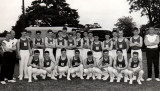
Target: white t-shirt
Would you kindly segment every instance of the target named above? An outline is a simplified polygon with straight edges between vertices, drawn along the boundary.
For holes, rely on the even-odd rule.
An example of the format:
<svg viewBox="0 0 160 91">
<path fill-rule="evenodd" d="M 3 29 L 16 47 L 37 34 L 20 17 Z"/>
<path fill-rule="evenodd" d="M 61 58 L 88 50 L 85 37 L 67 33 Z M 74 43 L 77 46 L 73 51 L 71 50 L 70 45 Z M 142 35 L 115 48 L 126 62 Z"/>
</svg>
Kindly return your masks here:
<svg viewBox="0 0 160 91">
<path fill-rule="evenodd" d="M 149 35 L 146 35 L 148 41 L 152 43 L 153 42 L 155 42 L 158 35 L 155 34 L 151 36 L 152 35 L 147 34 Z M 159 45 L 155 45 L 151 46 L 147 46 L 147 48 L 157 48 L 158 46 Z"/>
<path fill-rule="evenodd" d="M 12 48 L 12 42 L 10 41 L 3 40 L 2 42 L 6 44 L 4 45 L 8 48 Z M 4 52 L 3 45 L 2 47 L 2 48 Z"/>
<path fill-rule="evenodd" d="M 16 48 L 17 40 L 15 37 L 14 39 L 10 39 L 10 40 L 12 43 L 12 47 Z"/>
<path fill-rule="evenodd" d="M 10 40 L 14 46 L 15 45 L 17 44 L 17 39 L 15 37 L 14 39 L 10 39 Z"/>
</svg>

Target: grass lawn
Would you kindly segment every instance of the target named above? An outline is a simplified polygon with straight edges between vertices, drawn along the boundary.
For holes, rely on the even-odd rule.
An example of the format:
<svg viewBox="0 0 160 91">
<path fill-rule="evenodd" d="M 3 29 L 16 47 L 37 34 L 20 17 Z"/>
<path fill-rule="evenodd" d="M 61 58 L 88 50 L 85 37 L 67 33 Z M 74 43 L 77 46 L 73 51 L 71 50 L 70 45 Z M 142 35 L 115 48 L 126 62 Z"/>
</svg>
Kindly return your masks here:
<svg viewBox="0 0 160 91">
<path fill-rule="evenodd" d="M 142 82 L 142 85 L 138 85 L 138 84 L 135 80 L 133 84 L 134 85 L 129 85 L 128 83 L 124 83 L 122 80 L 120 83 L 113 82 L 115 83 L 110 83 L 109 81 L 97 80 L 93 81 L 92 79 L 88 80 L 80 80 L 80 78 L 72 79 L 72 81 L 67 81 L 67 79 L 65 78 L 57 80 L 58 81 L 50 80 L 49 78 L 45 80 L 42 80 L 41 78 L 37 81 L 33 81 L 32 83 L 28 83 L 27 80 L 19 81 L 18 79 L 16 83 L 7 83 L 7 85 L 4 85 L 0 84 L 0 91 L 160 91 L 160 82 L 156 82 L 155 80 L 149 81 L 151 82 L 145 82 L 147 81 Z M 146 79 L 147 71 L 146 64 L 146 60 L 145 53 L 143 53 L 143 62 L 145 74 L 144 75 L 144 79 Z M 17 78 L 18 74 L 18 65 L 17 63 L 15 70 L 15 75 Z"/>
</svg>

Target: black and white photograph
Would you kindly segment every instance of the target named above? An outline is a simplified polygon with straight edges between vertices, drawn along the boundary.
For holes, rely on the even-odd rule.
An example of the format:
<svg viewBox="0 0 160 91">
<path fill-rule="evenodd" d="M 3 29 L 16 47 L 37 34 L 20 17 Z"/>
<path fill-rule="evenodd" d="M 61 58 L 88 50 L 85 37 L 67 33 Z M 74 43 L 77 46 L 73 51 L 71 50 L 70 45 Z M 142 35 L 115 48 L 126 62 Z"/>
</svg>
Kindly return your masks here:
<svg viewBox="0 0 160 91">
<path fill-rule="evenodd" d="M 1 0 L 0 7 L 0 91 L 160 91 L 160 52 L 160 0 L 9 0 Z"/>
</svg>

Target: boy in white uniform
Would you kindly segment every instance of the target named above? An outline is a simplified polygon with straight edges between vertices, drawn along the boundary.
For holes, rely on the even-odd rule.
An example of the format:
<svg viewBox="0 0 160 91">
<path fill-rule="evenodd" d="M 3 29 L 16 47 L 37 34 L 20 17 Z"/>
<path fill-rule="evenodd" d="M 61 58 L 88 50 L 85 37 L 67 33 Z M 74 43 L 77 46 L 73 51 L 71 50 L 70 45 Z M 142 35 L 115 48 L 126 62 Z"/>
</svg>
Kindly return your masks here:
<svg viewBox="0 0 160 91">
<path fill-rule="evenodd" d="M 115 58 L 117 55 L 116 51 L 117 53 L 116 49 L 117 51 L 117 43 L 116 45 L 117 39 L 117 31 L 115 30 L 112 31 L 112 36 L 113 36 L 111 40 L 113 44 L 112 51 L 111 49 L 112 53 L 112 56 L 111 54 L 112 58 Z"/>
<path fill-rule="evenodd" d="M 143 38 L 137 34 L 139 34 L 139 32 L 138 28 L 135 28 L 133 31 L 134 36 L 130 38 L 130 42 L 131 52 L 131 57 L 133 57 L 133 52 L 138 52 L 139 59 L 140 57 L 142 60 L 142 52 L 141 48 L 143 44 Z"/>
<path fill-rule="evenodd" d="M 102 54 L 102 42 L 100 41 L 99 40 L 98 34 L 97 36 L 95 33 L 94 37 L 94 41 L 91 46 L 91 50 L 93 51 L 93 55 L 96 59 L 96 62 L 99 63 L 99 59 L 101 58 Z"/>
<path fill-rule="evenodd" d="M 29 77 L 28 82 L 32 82 L 32 75 L 34 79 L 35 80 L 39 80 L 37 79 L 37 75 L 43 76 L 41 77 L 44 79 L 47 77 L 45 76 L 47 72 L 46 71 L 42 69 L 42 60 L 43 59 L 39 58 L 40 53 L 39 50 L 35 50 L 32 57 L 31 55 L 28 62 L 28 75 Z"/>
<path fill-rule="evenodd" d="M 40 52 L 40 57 L 42 60 L 43 56 L 43 51 L 45 46 L 44 41 L 43 37 L 42 39 L 41 36 L 41 31 L 36 31 L 36 38 L 33 39 L 33 50 L 39 50 Z"/>
<path fill-rule="evenodd" d="M 70 79 L 70 74 L 73 74 L 72 76 L 74 77 L 74 75 L 77 75 L 78 76 L 78 74 L 79 74 L 79 76 L 81 79 L 85 79 L 83 78 L 83 64 L 82 64 L 82 59 L 80 55 L 80 53 L 79 50 L 75 50 L 74 54 L 75 53 L 75 56 L 72 57 L 70 61 L 71 61 L 70 63 L 71 63 L 70 68 L 68 70 L 67 80 L 72 80 Z M 79 74 L 80 73 L 80 74 Z"/>
<path fill-rule="evenodd" d="M 129 48 L 129 43 L 128 39 L 123 37 L 123 33 L 124 34 L 122 30 L 119 30 L 118 33 L 119 36 L 116 43 L 117 44 L 117 48 L 122 50 L 123 51 L 123 55 L 127 60 L 127 52 Z"/>
<path fill-rule="evenodd" d="M 108 34 L 106 34 L 105 37 L 106 41 L 105 39 L 102 44 L 102 49 L 104 50 L 108 50 L 109 52 L 110 57 L 112 54 L 113 43 L 110 39 L 110 35 Z"/>
<path fill-rule="evenodd" d="M 76 42 L 77 46 L 76 47 L 80 52 L 80 56 L 83 57 L 83 48 L 82 50 L 83 46 L 83 39 L 81 37 L 81 33 L 82 32 L 78 31 L 76 33 Z"/>
<path fill-rule="evenodd" d="M 101 79 L 106 80 L 107 80 L 110 75 L 110 82 L 113 82 L 114 79 L 113 74 L 113 60 L 111 56 L 109 55 L 109 51 L 108 50 L 104 50 L 103 53 L 103 55 L 100 59 L 99 65 L 102 72 L 103 72 L 102 76 L 103 75 L 105 76 Z"/>
<path fill-rule="evenodd" d="M 67 73 L 70 65 L 70 61 L 68 60 L 71 60 L 67 57 L 66 53 L 66 49 L 64 48 L 62 48 L 61 51 L 61 55 L 58 57 L 56 62 L 57 62 L 58 69 L 57 67 L 57 69 L 59 74 L 59 78 L 62 78 L 62 74 L 64 77 L 66 72 Z"/>
<path fill-rule="evenodd" d="M 46 46 L 45 51 L 49 51 L 49 54 L 54 60 L 55 58 L 53 54 L 53 48 L 55 48 L 56 44 L 56 43 L 55 39 L 52 38 L 52 34 L 53 34 L 52 30 L 48 30 L 47 33 L 47 37 L 45 37 L 45 48 Z"/>
<path fill-rule="evenodd" d="M 83 60 L 87 58 L 87 52 L 90 51 L 89 43 L 88 32 L 86 31 L 84 31 L 83 36 L 84 34 L 83 41 L 83 57 L 82 55 L 83 59 Z"/>
<path fill-rule="evenodd" d="M 24 78 L 28 79 L 27 66 L 28 61 L 30 56 L 32 53 L 30 46 L 30 44 L 28 38 L 26 36 L 27 31 L 26 30 L 22 31 L 21 35 L 22 34 L 21 38 L 17 41 L 17 50 L 19 58 L 19 80 L 22 80 L 23 78 L 24 75 Z"/>
<path fill-rule="evenodd" d="M 142 84 L 141 81 L 145 81 L 143 79 L 143 74 L 144 74 L 142 62 L 141 58 L 138 57 L 139 53 L 138 55 L 138 52 L 133 52 L 132 56 L 133 55 L 134 56 L 130 58 L 128 67 L 129 71 L 128 71 L 130 78 L 130 80 L 129 84 L 133 84 L 132 83 L 134 79 L 135 81 L 136 77 L 135 75 L 137 74 L 138 75 L 138 79 L 137 80 L 138 84 Z"/>
<path fill-rule="evenodd" d="M 67 43 L 66 40 L 67 39 L 64 39 L 62 35 L 62 31 L 58 31 L 58 37 L 56 41 L 56 48 L 57 46 L 56 55 L 56 60 L 61 54 L 61 50 L 62 48 L 66 48 Z"/>
<path fill-rule="evenodd" d="M 127 82 L 128 78 L 128 71 L 127 66 L 128 68 L 128 62 L 126 58 L 127 57 L 124 57 L 122 52 L 124 52 L 120 49 L 118 49 L 117 52 L 117 56 L 114 60 L 114 68 L 113 72 L 117 77 L 117 82 L 120 82 L 121 78 L 123 77 L 122 74 L 126 75 L 124 77 L 124 82 Z"/>
<path fill-rule="evenodd" d="M 88 51 L 87 56 L 87 57 L 84 61 L 84 73 L 87 74 L 87 78 L 85 79 L 90 79 L 91 76 L 93 80 L 97 79 L 95 77 L 96 73 L 98 75 L 97 78 L 98 79 L 100 80 L 101 78 L 102 72 L 97 64 L 96 59 L 93 55 L 92 51 Z"/>
<path fill-rule="evenodd" d="M 56 78 L 55 77 L 55 73 L 57 72 L 57 68 L 56 64 L 55 59 L 50 56 L 49 55 L 49 51 L 45 51 L 44 53 L 44 57 L 42 61 L 42 69 L 46 71 L 48 77 L 51 77 L 51 79 L 56 80 L 58 79 Z"/>
<path fill-rule="evenodd" d="M 67 47 L 66 45 L 67 52 L 67 56 L 71 58 L 74 56 L 74 50 L 76 47 L 76 42 L 74 38 L 73 40 L 73 36 L 72 33 L 70 33 L 68 34 Z"/>
</svg>

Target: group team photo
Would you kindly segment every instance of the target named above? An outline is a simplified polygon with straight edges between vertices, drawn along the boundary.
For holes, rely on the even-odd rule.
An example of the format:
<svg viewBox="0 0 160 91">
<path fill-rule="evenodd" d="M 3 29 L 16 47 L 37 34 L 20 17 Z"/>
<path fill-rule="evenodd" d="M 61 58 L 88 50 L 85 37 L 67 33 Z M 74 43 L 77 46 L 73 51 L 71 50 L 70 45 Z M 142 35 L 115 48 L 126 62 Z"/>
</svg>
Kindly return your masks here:
<svg viewBox="0 0 160 91">
<path fill-rule="evenodd" d="M 132 31 L 134 35 L 129 40 L 123 36 L 123 31 L 119 29 L 112 31 L 112 39 L 110 34 L 105 34 L 105 41 L 99 41 L 99 36 L 90 32 L 85 31 L 82 33 L 79 31 L 74 30 L 67 34 L 67 28 L 63 26 L 63 29 L 58 31 L 57 37 L 52 30 L 48 30 L 45 38 L 41 38 L 41 31 L 36 31 L 35 38 L 30 37 L 33 32 L 25 30 L 22 31 L 20 39 L 15 39 L 15 32 L 13 31 L 6 33 L 6 39 L 2 41 L 3 56 L 1 68 L 1 77 L 0 75 L 1 84 L 6 84 L 7 80 L 10 82 L 17 82 L 13 76 L 14 72 L 15 61 L 17 57 L 19 60 L 19 77 L 18 75 L 19 80 L 28 79 L 28 82 L 33 82 L 32 77 L 34 80 L 38 80 L 37 76 L 39 75 L 44 79 L 49 76 L 53 80 L 57 80 L 63 77 L 67 78 L 67 80 L 71 80 L 71 78 L 79 77 L 81 79 L 88 79 L 92 78 L 94 80 L 98 79 L 99 80 L 105 80 L 110 79 L 109 83 L 110 82 L 120 82 L 123 77 L 125 82 L 129 82 L 129 84 L 133 84 L 134 79 L 139 83 L 137 84 L 142 84 L 144 71 L 143 72 L 142 55 L 142 50 L 141 50 L 143 43 L 143 38 L 139 34 L 139 30 L 140 29 L 136 28 Z M 158 48 L 159 40 L 159 36 L 155 32 L 154 27 L 150 27 L 147 34 L 144 39 L 144 43 L 147 47 L 146 51 L 147 59 L 148 77 L 146 81 L 152 81 L 152 63 L 154 66 L 155 80 L 160 82 L 159 75 L 159 52 Z M 131 49 L 131 56 L 129 59 L 127 56 L 127 52 L 130 47 Z M 83 37 L 80 35 L 83 34 Z"/>
<path fill-rule="evenodd" d="M 8 0 L 2 0 L 0 6 L 0 84 L 0 91 L 136 91 L 159 91 L 160 87 L 160 63 L 159 65 L 160 57 L 159 53 L 160 51 L 160 0 L 12 0 L 8 2 Z"/>
</svg>

